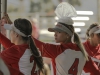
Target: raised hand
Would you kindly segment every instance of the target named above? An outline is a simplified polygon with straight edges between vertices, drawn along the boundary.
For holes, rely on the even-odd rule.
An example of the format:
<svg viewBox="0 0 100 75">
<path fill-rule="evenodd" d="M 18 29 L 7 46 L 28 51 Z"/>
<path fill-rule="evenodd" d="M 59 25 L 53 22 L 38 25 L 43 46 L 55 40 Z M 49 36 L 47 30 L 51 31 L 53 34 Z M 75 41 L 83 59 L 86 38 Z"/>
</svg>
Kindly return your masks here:
<svg viewBox="0 0 100 75">
<path fill-rule="evenodd" d="M 9 17 L 8 14 L 4 14 L 4 15 L 1 20 L 2 24 L 8 23 L 6 24 L 12 24 L 12 22 Z"/>
<path fill-rule="evenodd" d="M 1 18 L 0 23 L 0 30 L 2 34 L 6 36 L 6 31 L 3 26 L 5 24 L 12 24 L 12 22 L 9 17 L 8 14 L 3 14 L 5 15 Z"/>
</svg>

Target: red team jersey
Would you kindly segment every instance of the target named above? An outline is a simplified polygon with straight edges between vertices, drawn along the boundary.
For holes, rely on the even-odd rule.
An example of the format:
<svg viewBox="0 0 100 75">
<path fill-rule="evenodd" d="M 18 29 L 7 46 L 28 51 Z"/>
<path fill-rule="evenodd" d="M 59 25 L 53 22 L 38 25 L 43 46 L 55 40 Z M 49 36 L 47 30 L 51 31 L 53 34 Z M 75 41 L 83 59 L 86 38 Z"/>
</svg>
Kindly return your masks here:
<svg viewBox="0 0 100 75">
<path fill-rule="evenodd" d="M 5 49 L 6 50 L 3 50 L 0 54 L 0 56 L 4 61 L 8 67 L 11 74 L 12 75 L 39 75 L 39 69 L 36 64 L 36 62 L 35 62 L 31 52 L 28 45 L 25 44 L 21 45 L 15 45 L 11 43 L 9 39 L 8 39 L 0 33 L 0 42 L 3 46 Z M 24 74 L 21 74 L 22 73 Z"/>
<path fill-rule="evenodd" d="M 89 60 L 87 63 L 86 60 L 82 53 L 78 47 L 78 46 L 72 43 L 57 45 L 50 44 L 41 42 L 34 38 L 35 43 L 37 47 L 38 47 L 42 54 L 42 56 L 51 58 L 52 59 L 53 71 L 53 75 L 81 75 L 83 68 L 85 72 L 88 72 L 92 74 L 90 75 L 100 75 L 100 72 L 96 64 L 90 59 Z"/>
<path fill-rule="evenodd" d="M 95 61 L 99 68 L 100 70 L 100 45 L 96 46 L 91 46 L 88 40 L 85 42 L 84 41 L 84 46 L 86 49 L 89 55 L 90 57 L 91 55 L 92 60 Z"/>
</svg>

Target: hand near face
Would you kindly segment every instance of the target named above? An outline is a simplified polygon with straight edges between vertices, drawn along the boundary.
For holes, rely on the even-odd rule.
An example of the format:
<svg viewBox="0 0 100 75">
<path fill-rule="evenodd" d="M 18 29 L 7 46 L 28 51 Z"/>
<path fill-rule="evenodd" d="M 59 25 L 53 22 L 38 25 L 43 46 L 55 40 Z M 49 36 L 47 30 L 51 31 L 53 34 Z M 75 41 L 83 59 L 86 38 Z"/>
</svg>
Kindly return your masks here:
<svg viewBox="0 0 100 75">
<path fill-rule="evenodd" d="M 0 23 L 0 30 L 2 34 L 6 36 L 6 31 L 3 26 L 5 24 L 12 24 L 12 22 L 9 17 L 8 14 L 3 14 L 5 15 L 1 18 Z"/>
<path fill-rule="evenodd" d="M 3 26 L 5 24 L 12 24 L 12 22 L 9 17 L 8 14 L 4 14 L 4 15 L 1 20 L 1 26 Z"/>
</svg>

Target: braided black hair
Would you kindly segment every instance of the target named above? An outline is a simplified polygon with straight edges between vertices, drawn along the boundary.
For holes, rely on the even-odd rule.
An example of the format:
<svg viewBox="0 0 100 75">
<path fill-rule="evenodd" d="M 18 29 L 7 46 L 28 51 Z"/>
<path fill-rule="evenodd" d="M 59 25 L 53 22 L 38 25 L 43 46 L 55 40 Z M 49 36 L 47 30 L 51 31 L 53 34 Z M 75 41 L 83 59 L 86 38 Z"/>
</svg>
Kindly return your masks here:
<svg viewBox="0 0 100 75">
<path fill-rule="evenodd" d="M 28 41 L 29 41 L 29 46 L 32 53 L 37 64 L 37 65 L 42 72 L 43 66 L 43 61 L 42 57 L 41 57 L 39 52 L 36 46 L 35 47 L 35 42 L 34 44 L 33 40 L 31 36 L 32 32 L 32 26 L 30 22 L 31 21 L 26 20 L 28 19 L 24 19 L 18 18 L 20 19 L 16 19 L 14 22 L 15 27 L 19 30 L 21 31 L 19 32 L 25 33 L 23 34 L 27 35 L 27 37 L 23 37 L 22 35 L 23 40 Z M 28 38 L 28 36 L 29 36 L 29 37 Z"/>
</svg>

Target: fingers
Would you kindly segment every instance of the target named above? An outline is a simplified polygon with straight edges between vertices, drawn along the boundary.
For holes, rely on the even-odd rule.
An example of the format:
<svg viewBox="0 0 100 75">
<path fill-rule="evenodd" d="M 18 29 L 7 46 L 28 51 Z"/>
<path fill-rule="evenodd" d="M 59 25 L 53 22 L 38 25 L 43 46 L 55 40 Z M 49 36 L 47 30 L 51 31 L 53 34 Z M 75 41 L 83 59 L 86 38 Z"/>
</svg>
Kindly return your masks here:
<svg viewBox="0 0 100 75">
<path fill-rule="evenodd" d="M 12 22 L 9 17 L 8 14 L 3 14 L 5 15 L 1 18 L 0 22 L 0 26 L 3 26 L 5 24 L 12 24 Z"/>
<path fill-rule="evenodd" d="M 12 22 L 9 17 L 8 14 L 5 13 L 3 17 L 1 18 L 6 20 L 5 21 L 9 24 L 12 24 Z"/>
</svg>

